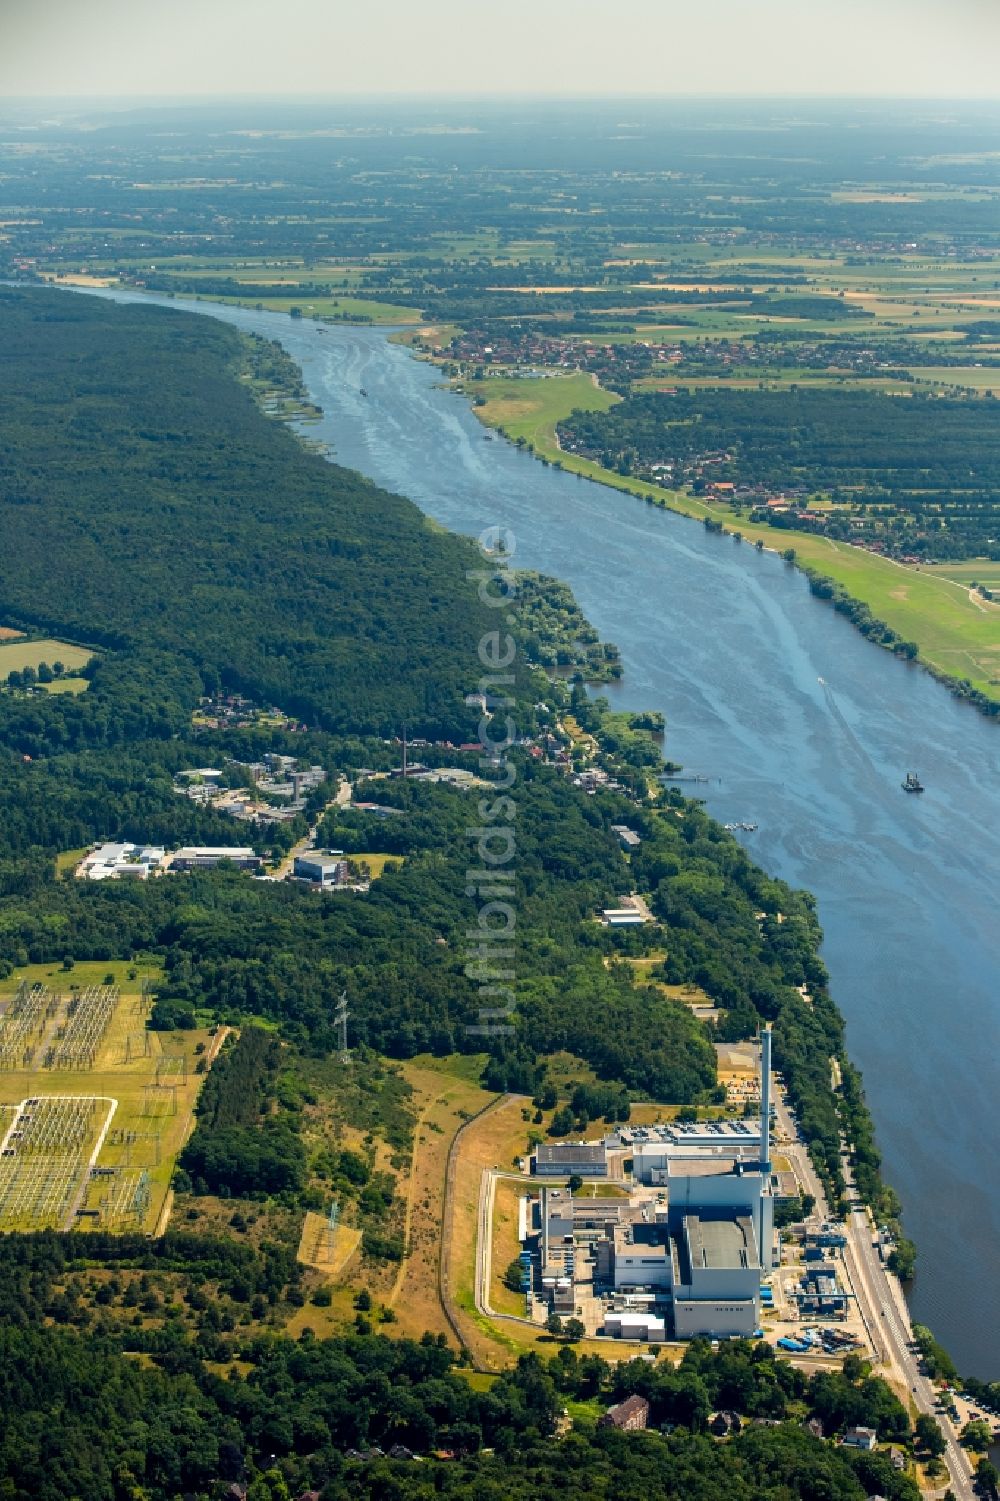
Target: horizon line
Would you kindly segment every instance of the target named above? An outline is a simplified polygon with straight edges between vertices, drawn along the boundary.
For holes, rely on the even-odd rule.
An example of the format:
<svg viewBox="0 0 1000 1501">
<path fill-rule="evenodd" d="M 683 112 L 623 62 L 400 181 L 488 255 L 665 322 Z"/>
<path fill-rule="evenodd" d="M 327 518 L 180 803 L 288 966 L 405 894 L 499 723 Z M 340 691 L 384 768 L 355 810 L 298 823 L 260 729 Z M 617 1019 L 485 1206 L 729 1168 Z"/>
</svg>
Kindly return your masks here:
<svg viewBox="0 0 1000 1501">
<path fill-rule="evenodd" d="M 969 94 L 847 91 L 771 92 L 749 93 L 727 90 L 678 90 L 668 93 L 606 91 L 578 93 L 529 90 L 518 91 L 406 90 L 359 90 L 347 88 L 333 91 L 256 90 L 220 92 L 206 90 L 177 93 L 136 92 L 132 93 L 0 93 L 0 105 L 39 103 L 115 103 L 264 102 L 279 101 L 287 103 L 383 100 L 456 102 L 472 104 L 483 102 L 604 102 L 635 103 L 687 101 L 782 102 L 808 103 L 818 100 L 967 104 L 1000 104 L 1000 94 Z"/>
</svg>

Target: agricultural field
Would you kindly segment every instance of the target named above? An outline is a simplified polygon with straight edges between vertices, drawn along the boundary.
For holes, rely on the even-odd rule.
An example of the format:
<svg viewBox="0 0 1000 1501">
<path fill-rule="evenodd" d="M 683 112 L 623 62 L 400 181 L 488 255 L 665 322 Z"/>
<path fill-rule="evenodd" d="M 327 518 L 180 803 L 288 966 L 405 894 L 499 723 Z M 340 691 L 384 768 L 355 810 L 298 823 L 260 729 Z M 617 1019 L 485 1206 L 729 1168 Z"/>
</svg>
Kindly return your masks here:
<svg viewBox="0 0 1000 1501">
<path fill-rule="evenodd" d="M 352 861 L 360 867 L 367 867 L 370 880 L 377 880 L 388 870 L 398 869 L 404 862 L 404 856 L 366 851 L 362 854 L 358 854 L 351 856 Z"/>
<path fill-rule="evenodd" d="M 980 586 L 1000 596 L 1000 562 L 983 558 L 957 562 L 951 562 L 929 565 L 927 570 L 929 574 L 950 580 L 960 587 L 972 590 Z M 978 597 L 972 600 L 984 610 L 990 609 L 990 602 Z M 997 607 L 995 601 L 993 607 Z"/>
<path fill-rule="evenodd" d="M 937 389 L 950 389 L 955 387 L 980 392 L 1000 393 L 1000 365 L 995 364 L 991 367 L 979 365 L 937 367 L 916 365 L 908 367 L 913 379 Z"/>
<path fill-rule="evenodd" d="M 361 322 L 388 326 L 412 324 L 419 320 L 419 313 L 414 307 L 371 299 L 361 299 L 348 296 L 335 297 L 318 295 L 303 296 L 293 299 L 288 296 L 243 297 L 222 295 L 208 298 L 210 300 L 290 314 L 293 306 L 298 308 L 301 316 L 333 322 Z M 196 300 L 205 300 L 202 294 L 177 293 L 179 299 L 193 295 Z"/>
<path fill-rule="evenodd" d="M 0 682 L 4 681 L 11 671 L 22 671 L 26 668 L 36 669 L 44 663 L 53 668 L 58 661 L 71 674 L 85 666 L 92 660 L 94 654 L 90 649 L 47 638 L 39 640 L 6 641 L 0 645 Z"/>
<path fill-rule="evenodd" d="M 29 966 L 0 983 L 0 1102 L 4 1135 L 0 1155 L 0 1229 L 98 1228 L 154 1230 L 163 1219 L 174 1162 L 191 1129 L 194 1105 L 215 1046 L 207 1029 L 161 1034 L 147 1030 L 156 971 L 150 966 L 105 962 L 72 966 Z"/>
</svg>

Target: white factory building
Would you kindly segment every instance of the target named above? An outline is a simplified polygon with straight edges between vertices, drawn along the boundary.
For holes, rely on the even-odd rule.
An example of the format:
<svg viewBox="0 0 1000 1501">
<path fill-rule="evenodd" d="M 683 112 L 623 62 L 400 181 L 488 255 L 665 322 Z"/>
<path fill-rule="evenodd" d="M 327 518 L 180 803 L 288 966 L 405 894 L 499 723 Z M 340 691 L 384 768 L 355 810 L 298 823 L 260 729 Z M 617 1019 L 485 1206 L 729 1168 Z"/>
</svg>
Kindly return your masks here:
<svg viewBox="0 0 1000 1501">
<path fill-rule="evenodd" d="M 673 1123 L 632 1142 L 633 1179 L 641 1185 L 666 1188 L 674 1225 L 675 1212 L 730 1209 L 752 1218 L 759 1263 L 765 1272 L 774 1266 L 774 1205 L 770 1151 L 771 1054 L 772 1034 L 768 1025 L 761 1032 L 761 1120 Z"/>
<path fill-rule="evenodd" d="M 95 881 L 106 880 L 135 879 L 146 880 L 153 871 L 158 869 L 166 858 L 166 852 L 162 847 L 145 846 L 132 843 L 108 843 L 99 844 L 82 861 L 77 872 L 78 877 Z"/>
<path fill-rule="evenodd" d="M 346 883 L 350 877 L 350 867 L 342 851 L 308 852 L 294 856 L 293 874 L 296 879 L 305 881 L 322 888 L 330 888 Z"/>
</svg>

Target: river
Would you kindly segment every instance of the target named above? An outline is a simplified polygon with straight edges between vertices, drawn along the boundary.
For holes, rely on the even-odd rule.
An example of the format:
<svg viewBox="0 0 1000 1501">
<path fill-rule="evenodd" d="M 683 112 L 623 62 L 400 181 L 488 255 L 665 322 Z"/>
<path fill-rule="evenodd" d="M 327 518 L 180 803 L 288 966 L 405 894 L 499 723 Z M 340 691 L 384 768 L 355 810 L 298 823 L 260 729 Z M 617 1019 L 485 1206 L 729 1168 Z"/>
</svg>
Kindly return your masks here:
<svg viewBox="0 0 1000 1501">
<path fill-rule="evenodd" d="M 625 677 L 608 695 L 618 707 L 661 709 L 667 720 L 666 754 L 717 780 L 695 789 L 719 820 L 757 822 L 758 832 L 740 836 L 764 869 L 817 894 L 834 997 L 847 1020 L 849 1053 L 863 1070 L 887 1178 L 902 1195 L 907 1230 L 920 1248 L 919 1274 L 910 1299 L 914 1317 L 930 1325 L 965 1373 L 1000 1379 L 1000 1008 L 996 991 L 1000 969 L 1000 726 L 955 700 L 927 674 L 866 642 L 847 621 L 811 596 L 803 577 L 777 557 L 707 532 L 697 523 L 551 468 L 500 440 L 488 441 L 465 399 L 441 387 L 439 372 L 373 328 L 325 327 L 279 315 L 204 304 L 196 309 L 279 340 L 301 367 L 312 399 L 326 415 L 307 432 L 332 444 L 337 461 L 408 497 L 447 528 L 471 534 L 498 523 L 515 532 L 518 563 L 566 579 L 593 625 L 621 649 Z M 928 790 L 922 797 L 905 796 L 899 784 L 908 768 L 917 769 Z"/>
</svg>

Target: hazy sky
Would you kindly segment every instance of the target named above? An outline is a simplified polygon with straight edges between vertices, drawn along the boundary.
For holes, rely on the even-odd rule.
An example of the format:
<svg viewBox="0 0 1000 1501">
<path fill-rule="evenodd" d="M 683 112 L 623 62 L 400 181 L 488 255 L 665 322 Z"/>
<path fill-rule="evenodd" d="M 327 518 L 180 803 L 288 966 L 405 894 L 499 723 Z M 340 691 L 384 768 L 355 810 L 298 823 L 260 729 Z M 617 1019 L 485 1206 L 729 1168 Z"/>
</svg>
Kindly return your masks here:
<svg viewBox="0 0 1000 1501">
<path fill-rule="evenodd" d="M 996 97 L 1000 94 L 1000 0 L 0 0 L 0 95 L 79 95 L 417 92 L 475 94 L 885 94 Z"/>
</svg>

